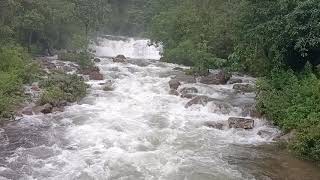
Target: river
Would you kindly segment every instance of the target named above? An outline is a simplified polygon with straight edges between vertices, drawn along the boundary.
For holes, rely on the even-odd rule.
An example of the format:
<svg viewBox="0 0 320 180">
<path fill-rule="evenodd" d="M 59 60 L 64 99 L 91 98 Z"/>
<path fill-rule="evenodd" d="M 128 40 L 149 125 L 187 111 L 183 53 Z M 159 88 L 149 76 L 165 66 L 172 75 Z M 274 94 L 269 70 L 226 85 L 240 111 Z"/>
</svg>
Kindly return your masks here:
<svg viewBox="0 0 320 180">
<path fill-rule="evenodd" d="M 148 45 L 148 40 L 142 39 L 125 38 L 113 39 L 101 38 L 95 47 L 96 55 L 103 60 L 97 64 L 107 80 L 113 83 L 114 91 L 105 92 L 100 84 L 106 81 L 88 81 L 91 87 L 86 98 L 80 102 L 66 108 L 65 112 L 47 115 L 24 116 L 22 120 L 2 124 L 0 131 L 0 180 L 14 179 L 29 180 L 40 180 L 44 179 L 55 180 L 240 180 L 244 179 L 271 180 L 315 180 L 320 179 L 320 169 L 311 163 L 296 159 L 278 146 L 273 143 L 272 136 L 263 138 L 256 134 L 261 130 L 268 130 L 276 135 L 280 130 L 269 125 L 267 121 L 260 119 L 255 119 L 256 125 L 253 130 L 245 130 L 225 128 L 221 130 L 207 127 L 203 124 L 209 121 L 224 122 L 231 116 L 241 116 L 241 105 L 254 102 L 254 94 L 248 94 L 235 93 L 231 85 L 208 86 L 199 83 L 193 84 L 185 84 L 181 87 L 196 87 L 201 94 L 225 101 L 231 107 L 226 111 L 220 111 L 216 104 L 210 103 L 205 106 L 195 105 L 189 108 L 185 108 L 185 104 L 190 100 L 169 94 L 168 81 L 179 72 L 173 70 L 176 65 L 159 62 L 161 48 Z M 122 54 L 130 58 L 126 64 L 120 63 L 113 63 L 110 57 Z M 241 77 L 245 82 L 253 83 L 256 79 L 248 77 Z"/>
</svg>

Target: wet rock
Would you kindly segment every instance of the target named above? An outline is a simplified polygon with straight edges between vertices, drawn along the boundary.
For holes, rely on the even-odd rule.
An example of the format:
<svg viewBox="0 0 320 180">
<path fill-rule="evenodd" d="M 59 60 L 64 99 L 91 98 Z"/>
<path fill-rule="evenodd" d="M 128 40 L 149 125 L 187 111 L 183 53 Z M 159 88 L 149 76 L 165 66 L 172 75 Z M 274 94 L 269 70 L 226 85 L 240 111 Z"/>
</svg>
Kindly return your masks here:
<svg viewBox="0 0 320 180">
<path fill-rule="evenodd" d="M 246 93 L 250 93 L 255 91 L 255 86 L 251 84 L 234 84 L 233 89 L 240 92 Z"/>
<path fill-rule="evenodd" d="M 180 90 L 181 95 L 182 94 L 193 94 L 198 93 L 198 89 L 194 87 L 186 87 Z"/>
<path fill-rule="evenodd" d="M 105 85 L 103 88 L 104 91 L 113 91 L 115 89 L 110 85 Z"/>
<path fill-rule="evenodd" d="M 181 84 L 178 80 L 174 79 L 173 79 L 169 81 L 169 85 L 170 89 L 172 89 L 177 90 L 178 88 Z"/>
<path fill-rule="evenodd" d="M 176 67 L 172 69 L 175 71 L 183 71 L 184 69 L 180 67 Z"/>
<path fill-rule="evenodd" d="M 172 95 L 179 96 L 179 92 L 178 91 L 174 89 L 170 89 L 169 94 Z"/>
<path fill-rule="evenodd" d="M 40 113 L 40 112 L 44 114 L 48 114 L 52 112 L 53 108 L 54 107 L 50 104 L 44 104 L 46 105 L 36 107 L 34 108 L 34 112 L 39 113 Z"/>
<path fill-rule="evenodd" d="M 199 95 L 193 94 L 182 94 L 181 97 L 184 98 L 191 99 Z"/>
<path fill-rule="evenodd" d="M 253 129 L 254 127 L 254 120 L 252 119 L 241 118 L 235 117 L 230 117 L 228 120 L 229 129 L 230 128 L 234 128 L 249 129 Z"/>
<path fill-rule="evenodd" d="M 69 103 L 65 100 L 61 100 L 63 101 L 60 101 L 56 104 L 53 106 L 58 107 L 63 107 L 68 105 Z"/>
<path fill-rule="evenodd" d="M 209 102 L 214 100 L 215 99 L 205 96 L 197 96 L 195 97 L 191 100 L 185 105 L 185 108 L 187 108 L 193 105 L 199 104 L 204 106 Z"/>
<path fill-rule="evenodd" d="M 229 114 L 231 112 L 232 108 L 233 107 L 229 104 L 225 102 L 219 101 L 217 101 L 217 100 L 213 102 L 211 108 L 210 106 L 211 112 L 212 112 L 220 114 Z"/>
<path fill-rule="evenodd" d="M 212 73 L 207 76 L 202 77 L 200 78 L 200 82 L 204 84 L 212 84 L 216 85 L 225 84 L 228 82 L 231 77 L 231 74 L 228 73 L 222 70 L 220 70 L 220 71 L 216 73 Z"/>
<path fill-rule="evenodd" d="M 179 74 L 174 77 L 173 79 L 175 79 L 179 81 L 180 82 L 186 83 L 188 84 L 192 83 L 196 83 L 196 79 L 195 77 L 191 75 L 187 75 L 183 73 L 184 74 Z"/>
<path fill-rule="evenodd" d="M 207 121 L 209 122 L 205 122 L 204 125 L 210 128 L 212 128 L 222 130 L 224 126 L 224 124 L 222 123 L 211 121 Z"/>
<path fill-rule="evenodd" d="M 24 115 L 33 115 L 33 111 L 32 107 L 25 107 L 22 111 L 21 113 Z"/>
<path fill-rule="evenodd" d="M 263 138 L 270 138 L 274 136 L 274 132 L 273 132 L 269 130 L 261 130 L 256 134 Z"/>
<path fill-rule="evenodd" d="M 103 75 L 99 72 L 91 72 L 89 75 L 90 80 L 103 80 L 104 79 Z"/>
<path fill-rule="evenodd" d="M 166 62 L 166 59 L 163 57 L 162 57 L 158 60 L 161 62 Z"/>
<path fill-rule="evenodd" d="M 243 80 L 238 78 L 233 78 L 229 80 L 228 83 L 229 84 L 243 83 Z"/>
<path fill-rule="evenodd" d="M 94 58 L 93 62 L 94 61 L 96 63 L 102 62 L 101 61 L 101 59 L 99 58 Z"/>
<path fill-rule="evenodd" d="M 263 116 L 263 114 L 258 111 L 256 107 L 256 105 L 246 105 L 242 107 L 242 116 L 249 116 L 255 118 L 262 118 Z"/>
<path fill-rule="evenodd" d="M 53 107 L 52 112 L 52 113 L 59 112 L 64 112 L 64 107 Z"/>
<path fill-rule="evenodd" d="M 117 56 L 113 58 L 113 62 L 120 63 L 126 63 L 126 57 L 123 55 L 117 55 Z"/>
<path fill-rule="evenodd" d="M 91 68 L 82 69 L 80 72 L 80 73 L 85 75 L 89 75 L 89 79 L 92 80 L 103 80 L 104 78 L 102 74 L 101 75 L 100 71 L 98 67 L 89 67 Z"/>
</svg>

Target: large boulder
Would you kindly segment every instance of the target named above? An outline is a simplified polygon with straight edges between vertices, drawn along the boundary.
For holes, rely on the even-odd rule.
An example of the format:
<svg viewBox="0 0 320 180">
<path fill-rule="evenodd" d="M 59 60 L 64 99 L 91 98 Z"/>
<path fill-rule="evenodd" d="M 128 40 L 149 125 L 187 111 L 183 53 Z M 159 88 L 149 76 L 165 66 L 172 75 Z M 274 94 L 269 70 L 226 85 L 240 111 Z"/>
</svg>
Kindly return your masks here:
<svg viewBox="0 0 320 180">
<path fill-rule="evenodd" d="M 123 55 L 117 55 L 117 56 L 113 58 L 113 62 L 120 63 L 126 63 L 126 59 L 128 59 Z"/>
<path fill-rule="evenodd" d="M 196 79 L 195 77 L 191 75 L 187 75 L 183 73 L 181 74 L 176 75 L 173 79 L 175 79 L 179 81 L 180 82 L 182 82 L 186 84 L 195 83 L 196 83 Z"/>
<path fill-rule="evenodd" d="M 212 73 L 207 76 L 202 77 L 200 78 L 200 82 L 204 84 L 212 84 L 216 85 L 225 84 L 228 82 L 231 77 L 231 74 L 226 72 L 226 71 L 221 70 L 216 73 Z"/>
<path fill-rule="evenodd" d="M 251 93 L 255 91 L 255 86 L 251 84 L 234 84 L 233 87 L 233 89 L 239 92 L 247 93 Z"/>
<path fill-rule="evenodd" d="M 39 113 L 47 114 L 52 113 L 53 107 L 51 104 L 46 104 L 42 106 L 38 106 L 34 108 L 34 111 L 36 114 Z"/>
<path fill-rule="evenodd" d="M 197 96 L 195 97 L 191 100 L 185 105 L 185 108 L 187 108 L 193 105 L 199 104 L 204 106 L 209 102 L 214 100 L 215 99 L 205 96 Z"/>
<path fill-rule="evenodd" d="M 172 79 L 169 81 L 169 85 L 170 89 L 172 89 L 177 90 L 178 88 L 181 84 L 177 79 Z"/>
<path fill-rule="evenodd" d="M 230 128 L 234 128 L 249 129 L 253 129 L 254 127 L 254 120 L 252 119 L 242 118 L 234 117 L 230 117 L 228 120 L 229 129 Z"/>
<path fill-rule="evenodd" d="M 89 67 L 91 68 L 86 68 L 81 70 L 80 73 L 85 75 L 89 75 L 90 80 L 103 80 L 104 78 L 102 74 L 100 73 L 100 69 L 97 67 Z"/>
<path fill-rule="evenodd" d="M 223 101 L 222 101 L 217 100 L 213 102 L 210 107 L 210 112 L 211 112 L 219 114 L 229 114 L 231 111 L 233 107 L 229 104 Z"/>
<path fill-rule="evenodd" d="M 93 71 L 95 72 L 91 72 L 89 75 L 90 80 L 103 80 L 104 79 L 103 75 L 99 72 Z"/>
<path fill-rule="evenodd" d="M 243 83 L 243 80 L 238 78 L 231 78 L 228 82 L 228 84 L 234 84 L 239 83 Z"/>
</svg>

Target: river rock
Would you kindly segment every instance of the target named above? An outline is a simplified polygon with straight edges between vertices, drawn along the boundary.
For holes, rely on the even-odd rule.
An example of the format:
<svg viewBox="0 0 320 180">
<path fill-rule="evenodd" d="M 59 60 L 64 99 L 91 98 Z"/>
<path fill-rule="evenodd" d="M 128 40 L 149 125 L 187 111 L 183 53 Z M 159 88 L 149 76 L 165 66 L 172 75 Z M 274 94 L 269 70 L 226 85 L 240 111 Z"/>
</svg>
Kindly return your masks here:
<svg viewBox="0 0 320 180">
<path fill-rule="evenodd" d="M 204 123 L 204 125 L 210 128 L 212 128 L 222 130 L 224 126 L 224 124 L 222 123 L 212 121 L 208 121 Z"/>
<path fill-rule="evenodd" d="M 213 101 L 213 99 L 209 97 L 205 96 L 197 96 L 195 97 L 191 100 L 185 105 L 185 108 L 187 108 L 193 105 L 198 104 L 205 106 L 208 102 Z"/>
<path fill-rule="evenodd" d="M 220 114 L 229 114 L 231 112 L 232 108 L 233 107 L 229 104 L 225 102 L 216 100 L 217 101 L 214 101 L 210 107 L 210 112 L 212 112 Z"/>
<path fill-rule="evenodd" d="M 33 111 L 32 107 L 25 107 L 22 111 L 21 113 L 24 115 L 33 115 Z"/>
<path fill-rule="evenodd" d="M 170 89 L 169 94 L 172 95 L 179 96 L 179 92 L 178 91 L 174 89 Z"/>
<path fill-rule="evenodd" d="M 181 84 L 177 79 L 172 79 L 169 81 L 169 85 L 170 89 L 172 89 L 177 90 L 178 88 Z"/>
<path fill-rule="evenodd" d="M 180 67 L 176 67 L 172 69 L 175 71 L 183 71 L 184 69 Z"/>
<path fill-rule="evenodd" d="M 180 91 L 181 94 L 193 94 L 198 93 L 198 89 L 194 87 L 184 87 L 186 88 L 182 88 Z"/>
<path fill-rule="evenodd" d="M 99 58 L 94 58 L 94 60 L 93 61 L 97 63 L 101 62 L 101 59 Z"/>
<path fill-rule="evenodd" d="M 255 91 L 255 86 L 251 84 L 234 84 L 233 89 L 240 92 L 247 93 L 251 93 Z"/>
<path fill-rule="evenodd" d="M 234 128 L 249 129 L 253 129 L 254 127 L 254 120 L 252 119 L 241 118 L 235 117 L 230 117 L 228 120 L 229 128 Z"/>
<path fill-rule="evenodd" d="M 270 138 L 274 136 L 274 132 L 273 132 L 269 130 L 259 130 L 261 131 L 257 131 L 259 132 L 257 133 L 260 137 L 265 138 Z"/>
<path fill-rule="evenodd" d="M 111 85 L 105 85 L 103 88 L 104 91 L 113 91 L 114 89 L 115 88 Z"/>
<path fill-rule="evenodd" d="M 196 83 L 196 79 L 195 77 L 191 75 L 187 75 L 183 73 L 184 74 L 179 74 L 174 77 L 173 79 L 175 79 L 179 81 L 180 82 L 182 82 L 188 84 L 192 83 Z"/>
<path fill-rule="evenodd" d="M 239 83 L 243 83 L 243 80 L 238 78 L 231 78 L 228 82 L 228 84 L 234 84 Z"/>
<path fill-rule="evenodd" d="M 228 73 L 222 70 L 220 70 L 220 71 L 216 73 L 212 73 L 207 76 L 202 77 L 200 78 L 200 82 L 204 84 L 212 84 L 216 85 L 225 84 L 228 82 L 231 77 L 231 74 Z"/>
<path fill-rule="evenodd" d="M 188 94 L 181 94 L 181 97 L 184 98 L 191 99 L 199 95 L 194 94 L 190 94 L 186 93 Z"/>
<path fill-rule="evenodd" d="M 113 58 L 113 62 L 120 63 L 126 63 L 126 57 L 123 55 L 117 55 L 117 56 Z"/>
<path fill-rule="evenodd" d="M 52 112 L 53 108 L 54 107 L 50 104 L 44 104 L 46 105 L 35 107 L 34 110 L 35 113 L 40 113 L 40 112 L 44 114 L 48 114 Z"/>
<path fill-rule="evenodd" d="M 52 113 L 59 112 L 64 112 L 64 107 L 53 107 L 52 112 Z"/>
<path fill-rule="evenodd" d="M 94 72 L 96 71 L 92 72 L 89 74 L 90 81 L 91 80 L 103 80 L 104 79 L 103 75 L 99 72 Z"/>
<path fill-rule="evenodd" d="M 97 67 L 89 67 L 91 68 L 82 69 L 80 72 L 80 73 L 85 75 L 89 75 L 89 79 L 92 80 L 102 80 L 104 79 L 102 74 L 100 73 L 100 69 Z"/>
</svg>

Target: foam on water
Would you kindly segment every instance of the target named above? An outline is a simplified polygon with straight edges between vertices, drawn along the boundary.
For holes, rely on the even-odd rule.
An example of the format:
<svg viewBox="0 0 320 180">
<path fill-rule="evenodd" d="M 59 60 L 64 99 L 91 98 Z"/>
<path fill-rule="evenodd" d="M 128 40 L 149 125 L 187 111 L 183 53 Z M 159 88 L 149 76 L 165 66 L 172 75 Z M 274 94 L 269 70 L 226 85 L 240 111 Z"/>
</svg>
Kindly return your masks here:
<svg viewBox="0 0 320 180">
<path fill-rule="evenodd" d="M 149 45 L 150 41 L 147 39 L 122 38 L 117 40 L 112 39 L 100 38 L 99 38 L 97 43 L 94 47 L 96 51 L 96 55 L 99 56 L 113 57 L 119 55 L 123 55 L 127 57 L 141 59 L 160 59 L 160 55 L 161 47 L 157 47 L 153 45 Z"/>
<path fill-rule="evenodd" d="M 4 161 L 0 161 L 0 177 L 13 177 L 17 179 L 88 180 L 94 179 L 145 180 L 224 180 L 255 179 L 254 175 L 247 170 L 228 160 L 236 154 L 243 153 L 242 147 L 259 145 L 271 142 L 271 138 L 263 138 L 257 135 L 258 130 L 267 129 L 277 133 L 277 129 L 268 127 L 264 120 L 256 119 L 256 127 L 250 131 L 231 129 L 218 130 L 205 127 L 203 122 L 210 121 L 224 122 L 231 116 L 240 116 L 240 110 L 232 106 L 230 113 L 222 113 L 216 110 L 214 105 L 210 103 L 205 107 L 197 105 L 187 109 L 184 107 L 188 100 L 175 96 L 169 95 L 168 81 L 174 65 L 145 60 L 149 65 L 143 67 L 131 63 L 123 64 L 114 64 L 110 58 L 102 58 L 100 67 L 106 79 L 113 80 L 115 90 L 108 92 L 102 90 L 103 86 L 99 85 L 102 81 L 90 81 L 91 88 L 89 94 L 81 103 L 68 107 L 64 113 L 45 116 L 34 116 L 28 117 L 21 121 L 19 126 L 27 126 L 37 127 L 41 134 L 37 141 L 43 141 L 40 137 L 46 137 L 44 142 L 34 146 L 17 148 Z M 117 42 L 105 39 L 97 51 L 98 56 L 113 56 L 119 54 L 135 58 L 158 58 L 159 51 L 152 47 L 143 47 L 146 51 L 141 54 L 134 51 L 134 44 L 146 44 L 147 40 L 130 40 Z M 181 87 L 191 86 L 198 88 L 200 94 L 208 94 L 212 97 L 226 98 L 232 90 L 230 85 L 222 86 L 208 86 L 200 84 L 186 85 Z M 254 95 L 240 95 L 250 98 Z M 1 168 L 1 162 L 6 165 Z M 238 162 L 235 158 L 232 162 Z"/>
</svg>

